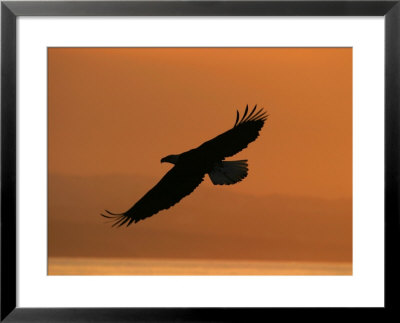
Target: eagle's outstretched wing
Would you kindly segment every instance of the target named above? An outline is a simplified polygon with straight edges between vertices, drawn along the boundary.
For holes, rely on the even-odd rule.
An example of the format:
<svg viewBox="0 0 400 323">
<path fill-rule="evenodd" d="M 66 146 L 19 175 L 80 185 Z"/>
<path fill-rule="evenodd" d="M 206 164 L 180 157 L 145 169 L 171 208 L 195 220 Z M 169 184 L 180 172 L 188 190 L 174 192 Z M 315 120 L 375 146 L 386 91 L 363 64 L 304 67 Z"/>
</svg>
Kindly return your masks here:
<svg viewBox="0 0 400 323">
<path fill-rule="evenodd" d="M 203 181 L 205 173 L 193 172 L 189 172 L 188 170 L 178 166 L 174 166 L 162 179 L 135 204 L 127 211 L 121 214 L 117 214 L 107 211 L 107 215 L 101 214 L 104 217 L 112 219 L 116 222 L 112 226 L 121 226 L 125 224 L 128 226 L 133 222 L 137 222 L 153 215 L 162 210 L 167 209 L 179 202 L 184 197 L 192 193 L 197 186 Z"/>
<path fill-rule="evenodd" d="M 256 112 L 257 104 L 248 115 L 248 107 L 247 105 L 243 117 L 239 120 L 239 112 L 237 111 L 236 121 L 233 128 L 210 140 L 204 143 L 196 149 L 201 149 L 213 158 L 222 159 L 232 156 L 244 149 L 259 136 L 259 133 L 263 126 L 268 116 L 262 108 Z"/>
</svg>

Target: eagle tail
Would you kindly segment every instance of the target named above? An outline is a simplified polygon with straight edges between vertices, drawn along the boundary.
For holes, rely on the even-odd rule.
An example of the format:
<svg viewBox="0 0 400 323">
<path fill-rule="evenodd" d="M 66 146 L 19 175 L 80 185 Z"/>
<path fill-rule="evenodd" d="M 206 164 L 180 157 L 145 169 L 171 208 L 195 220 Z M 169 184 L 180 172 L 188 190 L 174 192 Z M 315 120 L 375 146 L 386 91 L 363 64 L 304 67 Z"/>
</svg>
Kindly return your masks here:
<svg viewBox="0 0 400 323">
<path fill-rule="evenodd" d="M 248 167 L 247 160 L 240 160 L 236 161 L 223 161 L 214 167 L 212 171 L 209 174 L 210 179 L 214 185 L 229 185 L 234 184 L 241 181 L 247 176 L 248 172 Z"/>
</svg>

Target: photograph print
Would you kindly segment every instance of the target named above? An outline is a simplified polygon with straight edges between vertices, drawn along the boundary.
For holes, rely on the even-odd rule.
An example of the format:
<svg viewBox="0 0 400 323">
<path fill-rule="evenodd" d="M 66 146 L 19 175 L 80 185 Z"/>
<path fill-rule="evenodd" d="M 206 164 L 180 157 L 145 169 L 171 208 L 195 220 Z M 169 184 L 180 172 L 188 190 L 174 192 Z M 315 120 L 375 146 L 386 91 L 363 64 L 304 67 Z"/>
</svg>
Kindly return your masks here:
<svg viewBox="0 0 400 323">
<path fill-rule="evenodd" d="M 47 54 L 48 62 L 48 275 L 352 275 L 352 48 L 204 48 L 96 48 L 50 47 Z"/>
</svg>

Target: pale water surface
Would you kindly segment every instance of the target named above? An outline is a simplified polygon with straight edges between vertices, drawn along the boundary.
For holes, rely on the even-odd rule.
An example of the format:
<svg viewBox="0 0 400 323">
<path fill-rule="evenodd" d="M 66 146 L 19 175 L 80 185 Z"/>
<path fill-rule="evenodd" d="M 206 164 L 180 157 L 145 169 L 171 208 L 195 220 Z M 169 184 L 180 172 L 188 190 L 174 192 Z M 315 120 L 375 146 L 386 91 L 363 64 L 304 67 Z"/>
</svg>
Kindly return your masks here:
<svg viewBox="0 0 400 323">
<path fill-rule="evenodd" d="M 78 258 L 50 257 L 48 263 L 48 274 L 51 275 L 352 275 L 352 263 L 306 262 L 262 261 L 191 260 L 161 259 L 141 259 L 119 258 Z"/>
</svg>

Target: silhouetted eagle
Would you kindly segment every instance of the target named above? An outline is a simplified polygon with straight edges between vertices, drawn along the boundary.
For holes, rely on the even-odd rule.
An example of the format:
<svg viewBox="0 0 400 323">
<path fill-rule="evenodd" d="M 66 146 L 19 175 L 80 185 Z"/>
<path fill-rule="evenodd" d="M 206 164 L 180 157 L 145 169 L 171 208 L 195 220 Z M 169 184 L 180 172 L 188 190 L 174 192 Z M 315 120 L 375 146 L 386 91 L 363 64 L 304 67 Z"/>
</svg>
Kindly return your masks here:
<svg viewBox="0 0 400 323">
<path fill-rule="evenodd" d="M 244 149 L 257 138 L 268 116 L 262 109 L 256 111 L 257 104 L 249 114 L 247 105 L 243 117 L 239 120 L 239 112 L 237 111 L 236 121 L 233 128 L 206 142 L 196 148 L 177 155 L 170 155 L 161 159 L 161 162 L 167 162 L 175 165 L 160 181 L 135 204 L 127 211 L 120 214 L 116 214 L 105 210 L 109 215 L 100 214 L 105 217 L 113 219 L 116 222 L 112 225 L 122 226 L 126 223 L 128 227 L 132 222 L 137 222 L 153 215 L 162 210 L 167 209 L 179 202 L 184 197 L 192 193 L 195 189 L 203 180 L 207 173 L 214 185 L 229 185 L 239 182 L 247 176 L 248 169 L 247 160 L 229 161 L 223 159 L 234 155 Z"/>
</svg>

